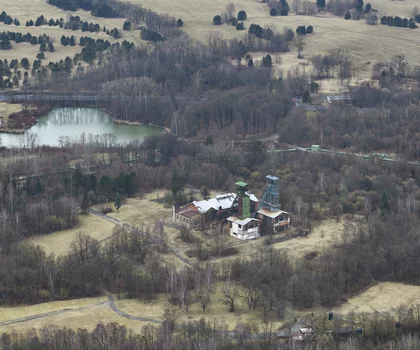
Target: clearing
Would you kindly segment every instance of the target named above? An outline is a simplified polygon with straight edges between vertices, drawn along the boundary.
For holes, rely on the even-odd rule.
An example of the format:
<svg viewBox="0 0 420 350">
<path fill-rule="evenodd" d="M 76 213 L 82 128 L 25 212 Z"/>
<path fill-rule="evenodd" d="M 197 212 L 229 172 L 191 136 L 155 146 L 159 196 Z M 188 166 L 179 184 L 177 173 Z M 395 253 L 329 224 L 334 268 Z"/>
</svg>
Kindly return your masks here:
<svg viewBox="0 0 420 350">
<path fill-rule="evenodd" d="M 321 253 L 335 244 L 342 233 L 343 232 L 344 224 L 343 220 L 338 222 L 335 220 L 329 219 L 321 222 L 311 230 L 311 232 L 308 236 L 295 238 L 278 243 L 273 244 L 273 247 L 277 249 L 284 249 L 292 256 L 298 258 L 302 258 L 308 253 L 314 251 Z"/>
<path fill-rule="evenodd" d="M 402 305 L 411 306 L 416 304 L 420 304 L 420 286 L 409 285 L 401 283 L 389 282 L 383 282 L 375 285 L 363 292 L 349 299 L 346 303 L 335 309 L 335 311 L 343 314 L 347 314 L 351 312 L 360 313 L 364 312 L 371 313 L 376 311 L 383 312 L 391 311 L 392 309 Z"/>
<path fill-rule="evenodd" d="M 106 240 L 113 234 L 114 225 L 110 222 L 92 215 L 80 215 L 80 222 L 75 228 L 42 235 L 38 235 L 28 238 L 26 241 L 36 245 L 43 247 L 47 254 L 53 253 L 57 256 L 68 254 L 70 244 L 76 237 L 77 233 L 81 231 L 100 241 Z"/>
<path fill-rule="evenodd" d="M 179 311 L 179 316 L 178 323 L 193 321 L 198 321 L 203 318 L 217 325 L 226 325 L 229 330 L 233 330 L 238 322 L 250 325 L 257 325 L 261 323 L 263 319 L 262 313 L 260 308 L 256 310 L 250 310 L 242 297 L 235 300 L 235 312 L 229 312 L 229 308 L 224 302 L 225 298 L 223 297 L 222 290 L 224 287 L 224 283 L 219 282 L 214 284 L 212 288 L 211 301 L 204 314 L 200 304 L 195 302 L 189 306 L 188 312 L 183 312 L 175 306 L 171 306 Z M 135 316 L 149 317 L 154 319 L 163 320 L 164 307 L 168 305 L 168 295 L 160 295 L 157 299 L 149 303 L 142 302 L 134 299 L 127 299 L 115 300 L 116 304 L 120 310 Z M 280 329 L 283 323 L 275 316 L 276 311 L 271 311 L 267 319 L 273 323 L 274 329 Z"/>
</svg>

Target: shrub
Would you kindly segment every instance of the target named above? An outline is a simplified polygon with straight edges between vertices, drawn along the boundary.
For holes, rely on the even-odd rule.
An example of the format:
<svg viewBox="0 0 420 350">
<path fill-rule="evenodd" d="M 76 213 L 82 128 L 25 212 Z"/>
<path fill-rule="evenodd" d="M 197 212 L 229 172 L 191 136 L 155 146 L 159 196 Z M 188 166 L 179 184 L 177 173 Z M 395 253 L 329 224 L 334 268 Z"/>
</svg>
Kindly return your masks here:
<svg viewBox="0 0 420 350">
<path fill-rule="evenodd" d="M 183 27 L 184 24 L 182 19 L 179 18 L 177 21 L 177 27 Z"/>
</svg>

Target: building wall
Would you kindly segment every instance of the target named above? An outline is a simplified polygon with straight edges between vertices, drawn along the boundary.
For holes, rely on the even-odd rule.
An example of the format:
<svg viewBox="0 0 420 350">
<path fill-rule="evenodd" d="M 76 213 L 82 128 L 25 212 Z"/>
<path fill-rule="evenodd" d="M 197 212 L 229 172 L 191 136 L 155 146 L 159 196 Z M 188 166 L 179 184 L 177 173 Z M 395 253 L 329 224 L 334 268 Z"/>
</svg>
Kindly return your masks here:
<svg viewBox="0 0 420 350">
<path fill-rule="evenodd" d="M 240 229 L 238 224 L 229 222 L 229 234 L 233 237 L 243 240 L 254 239 L 258 237 L 259 237 L 259 228 L 258 226 L 244 231 L 241 226 L 241 228 Z"/>
</svg>

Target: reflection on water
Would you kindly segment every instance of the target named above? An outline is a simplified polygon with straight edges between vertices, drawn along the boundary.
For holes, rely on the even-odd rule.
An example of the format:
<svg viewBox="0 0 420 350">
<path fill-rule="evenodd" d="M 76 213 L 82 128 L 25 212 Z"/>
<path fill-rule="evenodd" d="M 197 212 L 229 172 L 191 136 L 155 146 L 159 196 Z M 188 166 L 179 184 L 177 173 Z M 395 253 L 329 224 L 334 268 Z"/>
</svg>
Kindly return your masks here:
<svg viewBox="0 0 420 350">
<path fill-rule="evenodd" d="M 31 134 L 37 134 L 36 143 L 42 145 L 58 146 L 64 140 L 72 140 L 79 139 L 83 133 L 89 139 L 93 139 L 92 135 L 113 134 L 115 135 L 117 143 L 129 142 L 137 139 L 142 141 L 145 136 L 159 134 L 165 132 L 162 129 L 149 126 L 117 125 L 113 123 L 111 116 L 97 109 L 91 108 L 81 108 L 68 107 L 54 109 L 45 116 L 38 119 L 38 123 L 34 126 L 26 131 L 24 135 L 0 134 L 3 146 L 9 147 L 14 146 L 19 147 L 27 143 L 28 138 L 32 140 Z"/>
</svg>

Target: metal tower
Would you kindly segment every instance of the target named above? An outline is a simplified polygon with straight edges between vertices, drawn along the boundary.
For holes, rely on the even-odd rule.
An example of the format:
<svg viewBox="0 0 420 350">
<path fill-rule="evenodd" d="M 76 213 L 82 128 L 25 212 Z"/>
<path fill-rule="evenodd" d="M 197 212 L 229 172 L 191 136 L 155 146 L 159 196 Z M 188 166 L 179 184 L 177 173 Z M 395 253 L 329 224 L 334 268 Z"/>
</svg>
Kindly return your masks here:
<svg viewBox="0 0 420 350">
<path fill-rule="evenodd" d="M 266 184 L 266 189 L 259 203 L 258 209 L 265 208 L 270 210 L 274 212 L 280 210 L 281 207 L 279 201 L 279 178 L 275 176 L 267 175 L 266 178 L 267 179 Z"/>
</svg>

